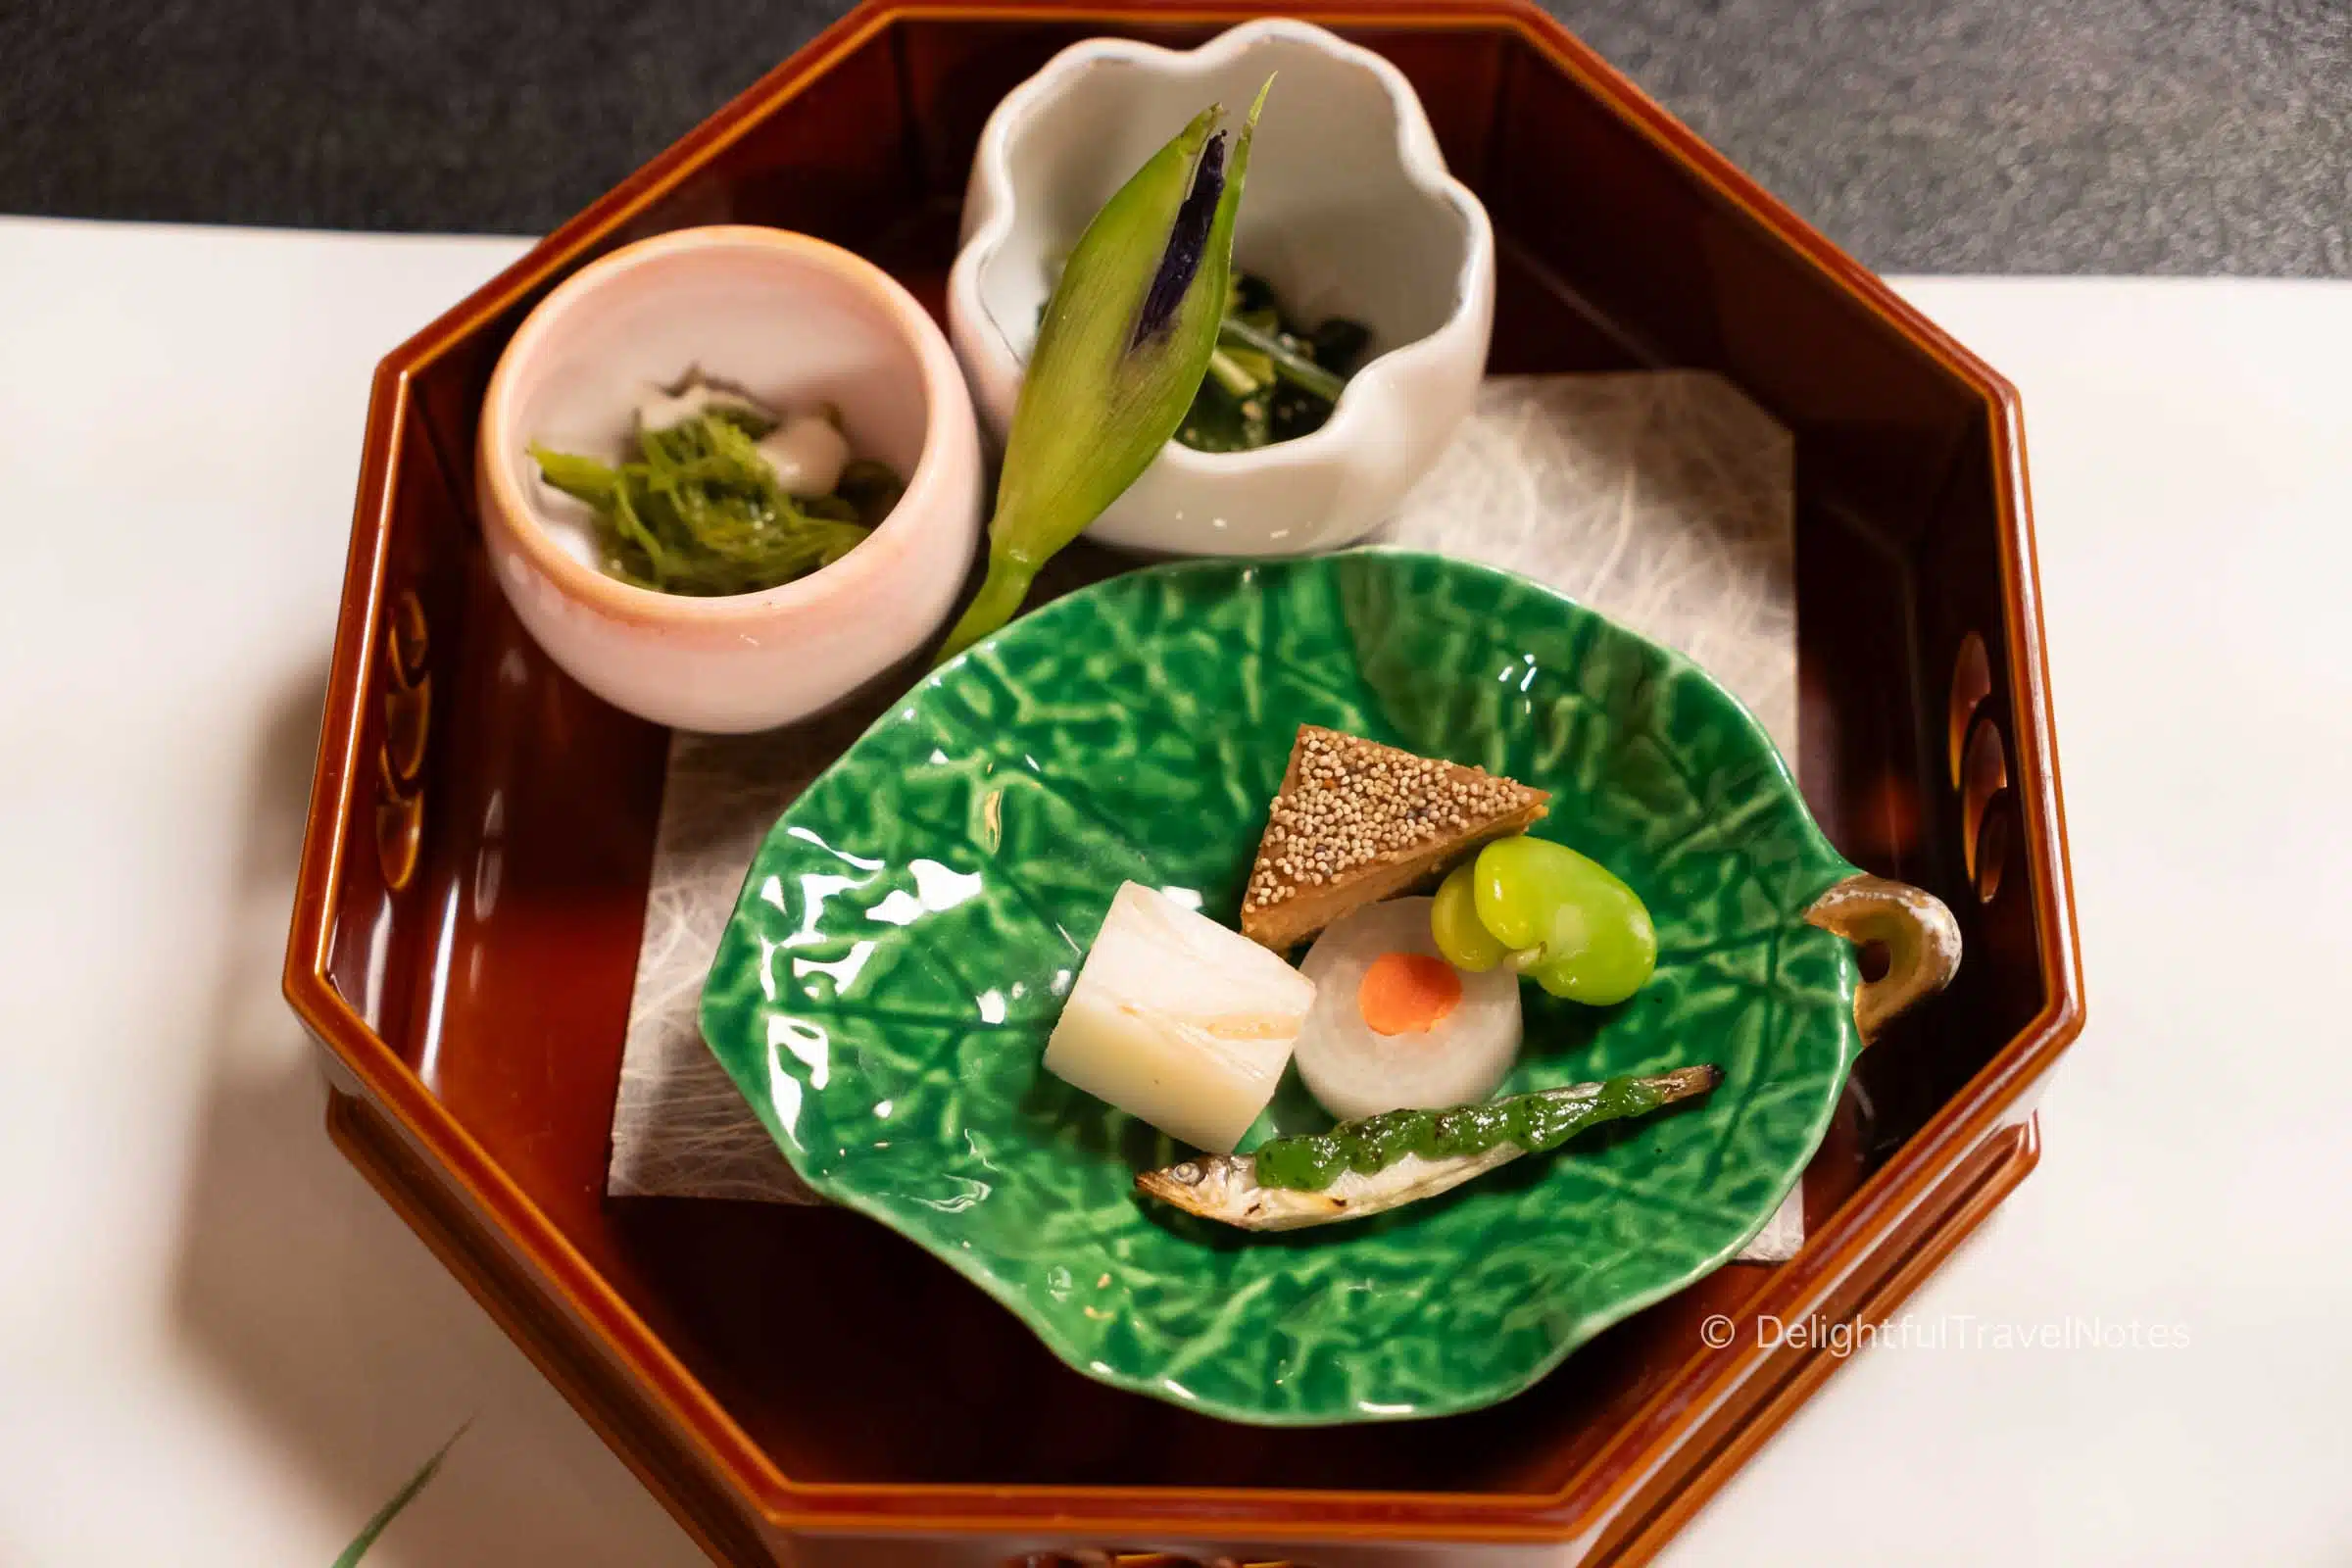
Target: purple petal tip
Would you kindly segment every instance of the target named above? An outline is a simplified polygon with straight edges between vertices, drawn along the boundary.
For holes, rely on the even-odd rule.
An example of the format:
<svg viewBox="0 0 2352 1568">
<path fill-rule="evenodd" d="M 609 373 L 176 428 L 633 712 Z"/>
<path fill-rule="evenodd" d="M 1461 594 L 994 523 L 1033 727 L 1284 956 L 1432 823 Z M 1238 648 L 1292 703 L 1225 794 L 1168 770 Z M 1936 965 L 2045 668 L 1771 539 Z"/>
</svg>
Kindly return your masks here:
<svg viewBox="0 0 2352 1568">
<path fill-rule="evenodd" d="M 1192 186 L 1174 219 L 1161 262 L 1142 305 L 1129 345 L 1129 351 L 1166 333 L 1200 266 L 1225 180 L 1224 160 L 1225 132 L 1217 131 L 1202 148 Z"/>
</svg>

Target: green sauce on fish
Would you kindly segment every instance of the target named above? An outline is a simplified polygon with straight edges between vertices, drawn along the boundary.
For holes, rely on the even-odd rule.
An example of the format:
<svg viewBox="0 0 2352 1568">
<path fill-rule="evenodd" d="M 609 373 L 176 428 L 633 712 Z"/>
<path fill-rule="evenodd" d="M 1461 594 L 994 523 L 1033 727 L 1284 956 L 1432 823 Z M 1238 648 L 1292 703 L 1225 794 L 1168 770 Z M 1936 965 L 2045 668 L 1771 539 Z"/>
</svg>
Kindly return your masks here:
<svg viewBox="0 0 2352 1568">
<path fill-rule="evenodd" d="M 1341 1124 L 1324 1133 L 1274 1139 L 1255 1151 L 1255 1179 L 1262 1187 L 1320 1192 L 1347 1170 L 1371 1176 L 1410 1153 L 1433 1159 L 1483 1153 L 1508 1142 L 1526 1152 L 1547 1151 L 1599 1123 L 1644 1114 L 1676 1099 L 1654 1078 L 1619 1077 L 1602 1082 L 1510 1097 L 1493 1102 L 1439 1110 L 1402 1109 Z"/>
</svg>

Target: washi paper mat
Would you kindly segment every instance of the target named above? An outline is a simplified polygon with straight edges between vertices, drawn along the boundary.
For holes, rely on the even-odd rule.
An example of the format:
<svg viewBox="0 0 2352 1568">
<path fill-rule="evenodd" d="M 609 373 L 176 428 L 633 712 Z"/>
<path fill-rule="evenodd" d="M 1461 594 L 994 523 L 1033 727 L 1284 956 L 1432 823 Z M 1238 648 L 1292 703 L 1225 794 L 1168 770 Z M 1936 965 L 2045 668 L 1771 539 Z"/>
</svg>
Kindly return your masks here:
<svg viewBox="0 0 2352 1568">
<path fill-rule="evenodd" d="M 1490 378 L 1449 450 L 1375 538 L 1515 569 L 1693 658 L 1759 715 L 1786 757 L 1796 753 L 1792 439 L 1725 379 L 1704 372 L 1668 372 Z M 705 973 L 758 845 L 791 801 L 861 732 L 873 714 L 861 706 L 806 724 L 756 736 L 673 735 L 612 1129 L 609 1194 L 815 1203 L 700 1038 L 697 1007 Z M 1793 1255 L 1803 1242 L 1801 1185 L 1741 1257 L 1775 1262 Z"/>
</svg>

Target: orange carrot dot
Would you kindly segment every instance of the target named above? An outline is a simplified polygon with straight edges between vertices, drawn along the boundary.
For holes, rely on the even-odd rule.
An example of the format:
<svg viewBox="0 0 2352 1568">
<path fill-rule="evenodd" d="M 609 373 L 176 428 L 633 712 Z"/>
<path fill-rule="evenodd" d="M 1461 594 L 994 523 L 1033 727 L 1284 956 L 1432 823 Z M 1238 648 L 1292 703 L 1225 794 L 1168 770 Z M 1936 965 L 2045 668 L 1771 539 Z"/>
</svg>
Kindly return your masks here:
<svg viewBox="0 0 2352 1568">
<path fill-rule="evenodd" d="M 1460 1003 L 1463 987 L 1453 966 L 1440 957 L 1392 951 L 1380 956 L 1367 969 L 1358 989 L 1358 1009 L 1368 1028 L 1382 1035 L 1428 1031 L 1444 1020 Z"/>
</svg>

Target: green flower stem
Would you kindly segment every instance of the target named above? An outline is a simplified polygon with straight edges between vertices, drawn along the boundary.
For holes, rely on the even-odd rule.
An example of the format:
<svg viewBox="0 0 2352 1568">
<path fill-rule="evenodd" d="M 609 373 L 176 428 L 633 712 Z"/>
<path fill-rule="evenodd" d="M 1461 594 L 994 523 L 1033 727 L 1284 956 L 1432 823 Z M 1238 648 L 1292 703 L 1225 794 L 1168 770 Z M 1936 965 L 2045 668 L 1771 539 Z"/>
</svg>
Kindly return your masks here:
<svg viewBox="0 0 2352 1568">
<path fill-rule="evenodd" d="M 1029 591 L 1039 565 L 992 548 L 987 574 L 981 588 L 949 634 L 935 662 L 945 663 L 1010 620 L 1018 612 Z"/>
</svg>

